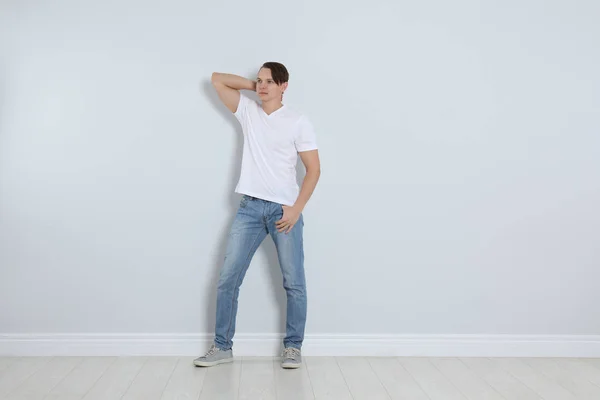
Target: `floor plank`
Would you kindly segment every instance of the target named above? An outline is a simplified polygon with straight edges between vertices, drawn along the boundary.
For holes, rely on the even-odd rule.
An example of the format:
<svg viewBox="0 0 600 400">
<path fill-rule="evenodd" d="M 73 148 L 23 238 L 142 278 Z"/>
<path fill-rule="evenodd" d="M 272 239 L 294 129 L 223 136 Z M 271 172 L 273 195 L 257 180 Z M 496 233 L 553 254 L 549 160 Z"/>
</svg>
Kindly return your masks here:
<svg viewBox="0 0 600 400">
<path fill-rule="evenodd" d="M 570 372 L 578 374 L 592 383 L 600 387 L 600 368 L 597 368 L 588 361 L 584 359 L 564 358 L 551 358 L 554 360 Z"/>
<path fill-rule="evenodd" d="M 224 364 L 217 365 L 212 367 L 194 367 L 206 369 L 206 374 L 199 400 L 237 400 L 239 395 L 240 376 L 242 368 L 242 358 L 235 358 L 233 362 Z"/>
<path fill-rule="evenodd" d="M 367 359 L 374 371 L 392 399 L 421 400 L 428 400 L 429 398 L 414 378 L 412 377 L 395 357 L 371 357 Z"/>
<path fill-rule="evenodd" d="M 122 398 L 130 386 L 137 375 L 141 370 L 147 359 L 146 357 L 119 357 L 102 375 L 100 378 L 83 398 L 83 400 L 118 400 Z"/>
<path fill-rule="evenodd" d="M 276 400 L 275 377 L 273 362 L 273 357 L 243 357 L 242 361 L 239 392 L 239 400 L 252 400 L 256 399 L 267 400 Z"/>
<path fill-rule="evenodd" d="M 43 400 L 81 400 L 93 386 L 107 369 L 117 360 L 117 357 L 90 357 L 84 359 L 83 362 L 76 367 L 56 386 L 49 393 Z"/>
<path fill-rule="evenodd" d="M 81 357 L 54 357 L 49 362 L 45 363 L 39 369 L 5 397 L 8 400 L 41 400 L 57 385 L 78 365 L 85 360 Z"/>
<path fill-rule="evenodd" d="M 505 370 L 493 363 L 490 359 L 486 358 L 468 357 L 470 358 L 458 358 L 477 375 L 484 380 L 504 397 L 511 400 L 542 400 L 538 394 Z"/>
<path fill-rule="evenodd" d="M 581 360 L 595 367 L 599 370 L 600 370 L 600 358 L 585 358 Z"/>
<path fill-rule="evenodd" d="M 207 369 L 195 367 L 193 360 L 197 357 L 193 357 L 181 357 L 167 384 L 161 397 L 161 400 L 176 400 L 191 399 L 196 400 L 200 395 L 206 375 Z"/>
<path fill-rule="evenodd" d="M 338 364 L 348 386 L 353 399 L 356 400 L 388 400 L 391 398 L 377 376 L 367 359 L 363 357 L 337 357 Z"/>
<path fill-rule="evenodd" d="M 469 399 L 478 400 L 503 400 L 504 398 L 499 392 L 473 372 L 457 358 L 430 358 L 430 360 L 443 375 L 462 393 Z"/>
<path fill-rule="evenodd" d="M 596 400 L 600 399 L 600 388 L 578 374 L 565 368 L 561 367 L 560 363 L 550 359 L 540 358 L 530 358 L 526 359 L 521 359 L 535 370 L 553 380 L 572 393 L 579 399 L 588 400 Z"/>
<path fill-rule="evenodd" d="M 42 366 L 51 361 L 52 357 L 23 357 L 13 361 L 10 365 L 0 376 L 0 398 L 4 398 L 11 392 L 17 388 L 31 376 L 39 370 Z"/>
<path fill-rule="evenodd" d="M 425 393 L 429 396 L 431 400 L 463 400 L 467 398 L 438 370 L 431 362 L 428 358 L 422 357 L 399 357 L 398 360 L 420 385 Z"/>
<path fill-rule="evenodd" d="M 282 357 L 275 357 L 273 360 L 273 367 L 275 375 L 275 385 L 277 399 L 294 400 L 313 400 L 315 397 L 306 366 L 306 357 L 303 357 L 302 367 L 296 369 L 283 369 L 281 366 Z"/>
<path fill-rule="evenodd" d="M 150 357 L 135 378 L 123 397 L 122 400 L 160 400 L 163 392 L 179 360 L 177 357 Z"/>
<path fill-rule="evenodd" d="M 0 357 L 0 377 L 1 377 L 4 371 L 8 370 L 9 367 L 19 359 L 16 357 Z"/>
<path fill-rule="evenodd" d="M 308 373 L 316 399 L 321 400 L 341 400 L 352 399 L 349 389 L 344 378 L 335 357 L 305 357 L 305 361 Z"/>
<path fill-rule="evenodd" d="M 518 358 L 507 358 L 493 358 L 492 362 L 504 368 L 504 370 L 510 373 L 546 400 L 575 400 L 575 396 L 559 384 L 539 373 Z"/>
</svg>

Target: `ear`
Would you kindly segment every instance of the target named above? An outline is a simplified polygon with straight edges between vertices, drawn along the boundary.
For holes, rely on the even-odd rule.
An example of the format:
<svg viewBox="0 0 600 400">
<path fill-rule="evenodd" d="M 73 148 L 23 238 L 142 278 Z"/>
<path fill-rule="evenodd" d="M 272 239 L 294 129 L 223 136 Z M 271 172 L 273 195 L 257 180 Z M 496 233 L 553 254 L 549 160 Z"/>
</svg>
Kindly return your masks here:
<svg viewBox="0 0 600 400">
<path fill-rule="evenodd" d="M 288 82 L 284 82 L 282 85 L 282 89 L 283 91 L 287 90 L 288 84 Z"/>
</svg>

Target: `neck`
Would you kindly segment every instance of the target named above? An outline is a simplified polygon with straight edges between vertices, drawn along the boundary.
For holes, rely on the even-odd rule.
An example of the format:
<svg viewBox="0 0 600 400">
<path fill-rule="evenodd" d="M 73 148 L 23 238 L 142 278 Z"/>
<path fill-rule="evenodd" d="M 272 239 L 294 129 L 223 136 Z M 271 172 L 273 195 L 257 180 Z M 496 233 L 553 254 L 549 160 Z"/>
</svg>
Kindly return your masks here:
<svg viewBox="0 0 600 400">
<path fill-rule="evenodd" d="M 283 107 L 283 105 L 281 101 L 277 100 L 273 100 L 267 101 L 263 101 L 262 103 L 262 107 L 264 111 L 268 114 L 270 114 L 275 111 L 282 107 Z"/>
</svg>

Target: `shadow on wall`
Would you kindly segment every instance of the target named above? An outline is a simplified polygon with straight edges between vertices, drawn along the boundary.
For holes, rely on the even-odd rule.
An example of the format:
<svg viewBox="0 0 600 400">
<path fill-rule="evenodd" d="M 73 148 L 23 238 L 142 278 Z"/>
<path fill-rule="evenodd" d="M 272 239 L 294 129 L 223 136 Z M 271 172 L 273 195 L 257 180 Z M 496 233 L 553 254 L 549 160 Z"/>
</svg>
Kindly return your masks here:
<svg viewBox="0 0 600 400">
<path fill-rule="evenodd" d="M 207 308 L 207 315 L 205 326 L 209 334 L 214 334 L 214 330 L 216 318 L 216 292 L 219 275 L 223 262 L 228 239 L 229 230 L 237 212 L 241 196 L 234 192 L 240 172 L 243 148 L 243 135 L 241 127 L 235 116 L 227 109 L 218 96 L 209 79 L 202 83 L 202 91 L 212 104 L 215 111 L 220 114 L 233 125 L 231 134 L 236 134 L 236 141 L 231 159 L 232 167 L 232 175 L 228 178 L 229 184 L 226 193 L 220 198 L 216 196 L 214 201 L 227 201 L 231 212 L 227 224 L 218 228 L 219 234 L 219 248 L 217 252 L 218 256 L 212 266 L 209 287 L 206 288 L 204 300 Z M 278 334 L 285 332 L 287 299 L 283 284 L 283 279 L 275 246 L 271 237 L 267 234 L 267 237 L 258 249 L 256 254 L 262 252 L 266 257 L 273 295 L 278 307 Z M 251 293 L 244 293 L 242 284 L 239 296 L 239 303 L 244 302 Z M 243 92 L 256 100 L 256 96 L 250 92 Z M 262 310 L 252 310 L 257 313 Z M 201 353 L 207 349 L 200 349 Z M 251 264 L 250 268 L 257 266 Z M 235 347 L 235 336 L 233 339 Z"/>
</svg>

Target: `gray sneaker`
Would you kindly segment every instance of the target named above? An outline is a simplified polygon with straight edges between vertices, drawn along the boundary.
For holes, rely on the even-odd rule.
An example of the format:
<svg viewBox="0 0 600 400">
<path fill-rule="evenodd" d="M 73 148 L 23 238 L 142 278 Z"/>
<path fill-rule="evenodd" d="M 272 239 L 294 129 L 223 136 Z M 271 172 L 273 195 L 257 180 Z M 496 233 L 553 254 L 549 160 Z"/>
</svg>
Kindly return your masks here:
<svg viewBox="0 0 600 400">
<path fill-rule="evenodd" d="M 282 361 L 281 366 L 286 369 L 295 368 L 300 368 L 302 361 L 301 352 L 298 348 L 288 347 L 284 349 L 282 356 Z"/>
<path fill-rule="evenodd" d="M 220 364 L 229 362 L 233 362 L 233 355 L 231 349 L 227 350 L 222 350 L 217 347 L 214 343 L 205 355 L 197 358 L 194 361 L 194 365 L 202 367 L 208 367 Z"/>
</svg>

